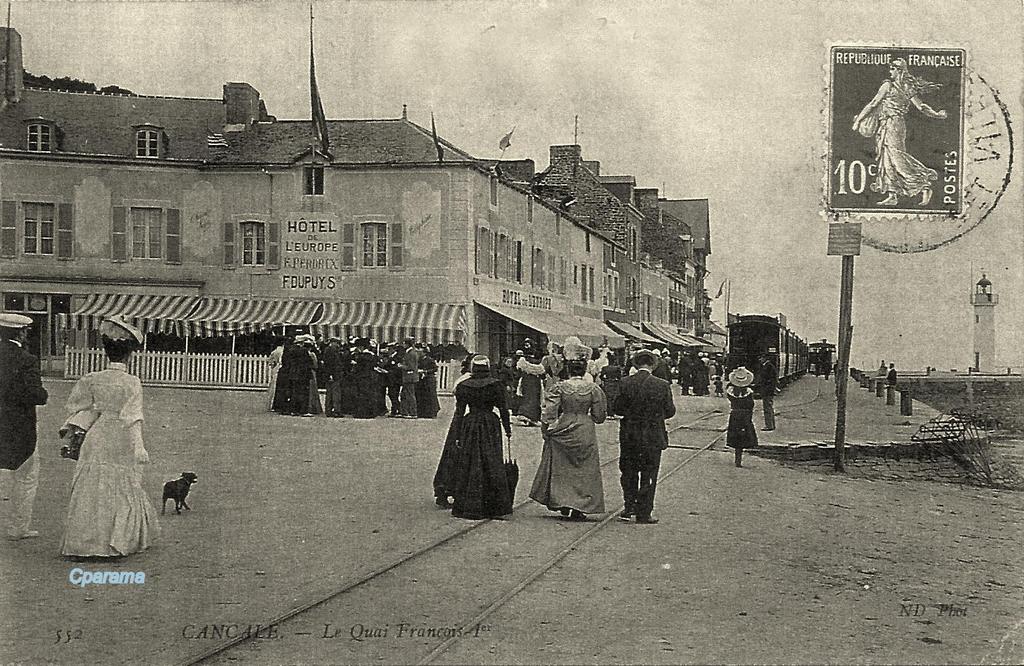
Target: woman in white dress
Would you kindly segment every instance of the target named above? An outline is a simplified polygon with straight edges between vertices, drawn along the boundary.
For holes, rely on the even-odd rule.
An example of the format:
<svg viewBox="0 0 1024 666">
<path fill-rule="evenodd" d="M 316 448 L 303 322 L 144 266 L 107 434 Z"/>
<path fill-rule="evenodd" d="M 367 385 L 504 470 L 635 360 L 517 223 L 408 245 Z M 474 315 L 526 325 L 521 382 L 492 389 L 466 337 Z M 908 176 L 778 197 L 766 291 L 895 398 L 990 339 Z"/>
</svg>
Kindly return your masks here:
<svg viewBox="0 0 1024 666">
<path fill-rule="evenodd" d="M 100 331 L 104 348 L 110 362 L 107 369 L 87 374 L 76 383 L 67 402 L 68 423 L 92 422 L 85 437 L 74 473 L 61 553 L 69 557 L 118 557 L 147 549 L 160 534 L 156 511 L 142 487 L 143 478 L 142 465 L 150 461 L 142 440 L 143 404 L 141 381 L 127 372 L 127 363 L 133 351 L 141 345 L 142 333 L 120 320 L 110 319 L 101 324 Z"/>
</svg>

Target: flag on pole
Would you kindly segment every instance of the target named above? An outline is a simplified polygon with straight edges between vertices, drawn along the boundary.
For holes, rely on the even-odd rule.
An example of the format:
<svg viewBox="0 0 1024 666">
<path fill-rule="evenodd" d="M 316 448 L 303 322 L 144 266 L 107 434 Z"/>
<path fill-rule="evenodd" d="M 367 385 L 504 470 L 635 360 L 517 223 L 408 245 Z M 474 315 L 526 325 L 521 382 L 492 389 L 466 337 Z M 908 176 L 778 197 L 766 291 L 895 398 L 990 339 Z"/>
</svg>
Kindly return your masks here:
<svg viewBox="0 0 1024 666">
<path fill-rule="evenodd" d="M 499 143 L 499 149 L 503 151 L 510 147 L 511 143 L 511 138 L 514 132 L 516 127 L 514 126 L 507 134 L 503 136 Z"/>
<path fill-rule="evenodd" d="M 433 113 L 431 111 L 431 130 L 434 143 L 437 154 L 438 162 L 443 162 L 443 149 L 437 134 Z"/>
<path fill-rule="evenodd" d="M 313 133 L 321 151 L 325 153 L 329 151 L 329 139 L 327 123 L 315 76 L 314 52 L 313 47 L 313 15 L 312 4 L 310 4 L 310 79 L 311 113 Z"/>
<path fill-rule="evenodd" d="M 717 293 L 715 297 L 714 298 L 716 299 L 722 296 L 724 287 L 726 283 L 727 280 L 723 280 Z"/>
</svg>

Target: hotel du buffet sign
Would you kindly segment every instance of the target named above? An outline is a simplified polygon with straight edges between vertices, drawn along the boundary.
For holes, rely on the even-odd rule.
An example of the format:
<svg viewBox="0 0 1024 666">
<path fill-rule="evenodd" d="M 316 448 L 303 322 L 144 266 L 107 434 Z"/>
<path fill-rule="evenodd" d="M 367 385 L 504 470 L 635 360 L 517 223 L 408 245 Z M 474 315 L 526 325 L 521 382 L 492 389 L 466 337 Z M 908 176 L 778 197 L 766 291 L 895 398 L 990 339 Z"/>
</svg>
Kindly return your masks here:
<svg viewBox="0 0 1024 666">
<path fill-rule="evenodd" d="M 340 285 L 339 275 L 342 271 L 340 223 L 334 215 L 304 213 L 291 215 L 282 223 L 280 287 L 285 290 L 322 292 L 336 289 Z"/>
</svg>

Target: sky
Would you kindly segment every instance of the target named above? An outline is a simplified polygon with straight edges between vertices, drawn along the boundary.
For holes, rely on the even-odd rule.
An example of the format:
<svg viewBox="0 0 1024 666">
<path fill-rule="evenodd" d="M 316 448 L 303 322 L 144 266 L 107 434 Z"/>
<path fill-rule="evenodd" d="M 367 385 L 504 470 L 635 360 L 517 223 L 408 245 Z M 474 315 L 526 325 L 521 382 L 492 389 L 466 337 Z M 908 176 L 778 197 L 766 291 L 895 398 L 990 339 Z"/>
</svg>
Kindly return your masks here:
<svg viewBox="0 0 1024 666">
<path fill-rule="evenodd" d="M 475 156 L 497 157 L 499 138 L 516 126 L 507 158 L 529 158 L 546 168 L 549 145 L 572 143 L 576 115 L 584 159 L 601 161 L 601 174 L 633 174 L 641 187 L 658 187 L 667 198 L 709 198 L 712 247 L 706 286 L 713 297 L 723 279 L 730 279 L 730 312 L 785 314 L 790 328 L 809 341 L 837 338 L 840 258 L 826 256 L 827 223 L 821 213 L 828 48 L 832 43 L 965 47 L 970 65 L 993 86 L 1009 109 L 1019 163 L 1024 112 L 1024 15 L 1016 0 L 692 2 L 517 1 L 467 2 L 315 1 L 317 79 L 328 118 L 397 118 L 406 103 L 410 119 L 427 127 L 433 110 L 439 134 Z M 68 75 L 103 85 L 116 84 L 142 94 L 219 98 L 225 81 L 246 81 L 259 90 L 271 113 L 282 119 L 309 118 L 307 2 L 13 2 L 12 24 L 22 34 L 25 68 L 35 74 Z M 968 294 L 984 270 L 1001 300 L 996 309 L 996 357 L 1002 366 L 1024 366 L 1024 203 L 1020 163 L 1015 165 L 1008 190 L 987 220 L 955 243 L 930 252 L 896 255 L 865 247 L 855 262 L 853 365 L 875 368 L 883 358 L 902 368 L 967 368 L 972 357 L 973 316 Z M 714 320 L 724 320 L 725 298 L 714 300 Z"/>
</svg>

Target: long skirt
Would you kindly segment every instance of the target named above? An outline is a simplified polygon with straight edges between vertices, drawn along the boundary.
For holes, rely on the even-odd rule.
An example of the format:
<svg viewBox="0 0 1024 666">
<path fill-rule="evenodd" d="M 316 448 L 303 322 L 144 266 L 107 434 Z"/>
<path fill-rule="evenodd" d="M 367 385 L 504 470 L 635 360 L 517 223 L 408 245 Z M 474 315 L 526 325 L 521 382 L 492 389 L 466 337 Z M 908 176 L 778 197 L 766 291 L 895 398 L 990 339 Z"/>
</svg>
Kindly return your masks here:
<svg viewBox="0 0 1024 666">
<path fill-rule="evenodd" d="M 134 447 L 119 420 L 102 415 L 87 434 L 73 476 L 61 552 L 64 556 L 120 556 L 145 550 L 159 537 L 160 529 L 156 512 L 143 487 L 143 467 L 134 462 Z"/>
<path fill-rule="evenodd" d="M 541 416 L 541 402 L 542 382 L 540 376 L 524 374 L 521 379 L 520 383 L 521 389 L 521 395 L 516 408 L 516 414 L 527 418 L 533 421 L 539 421 Z"/>
<path fill-rule="evenodd" d="M 266 407 L 269 412 L 275 410 L 277 386 L 277 379 L 280 369 L 280 364 L 272 368 L 270 372 L 270 376 L 267 389 L 266 400 Z"/>
<path fill-rule="evenodd" d="M 545 436 L 541 459 L 530 494 L 531 498 L 553 510 L 566 508 L 573 509 L 585 514 L 603 513 L 605 509 L 602 478 L 594 424 L 581 424 L 568 432 Z"/>
<path fill-rule="evenodd" d="M 434 494 L 436 498 L 446 498 L 455 494 L 455 472 L 458 444 L 458 430 L 457 423 L 454 418 L 449 427 L 443 448 L 433 480 Z"/>
<path fill-rule="evenodd" d="M 504 468 L 501 426 L 498 416 L 493 412 L 471 412 L 462 418 L 452 477 L 454 484 L 454 500 L 452 516 L 474 520 L 500 517 L 511 514 L 513 501 Z"/>
<path fill-rule="evenodd" d="M 754 448 L 758 446 L 757 434 L 752 421 L 752 410 L 733 409 L 730 413 L 727 431 L 727 437 L 726 442 L 727 446 L 736 449 Z"/>
<path fill-rule="evenodd" d="M 416 395 L 417 415 L 421 418 L 435 418 L 440 410 L 436 389 L 436 375 L 428 374 L 417 382 L 416 389 Z"/>
<path fill-rule="evenodd" d="M 272 405 L 272 410 L 279 413 L 288 411 L 289 381 L 289 376 L 287 372 L 281 372 L 280 365 L 274 376 L 274 395 Z"/>
<path fill-rule="evenodd" d="M 312 377 L 309 381 L 309 398 L 308 407 L 306 413 L 317 415 L 324 413 L 320 400 L 317 377 L 316 373 L 314 372 Z"/>
<path fill-rule="evenodd" d="M 379 414 L 378 397 L 377 393 L 379 389 L 377 377 L 378 373 L 372 370 L 354 374 L 351 377 L 352 399 L 352 414 L 357 418 L 373 418 Z"/>
</svg>

